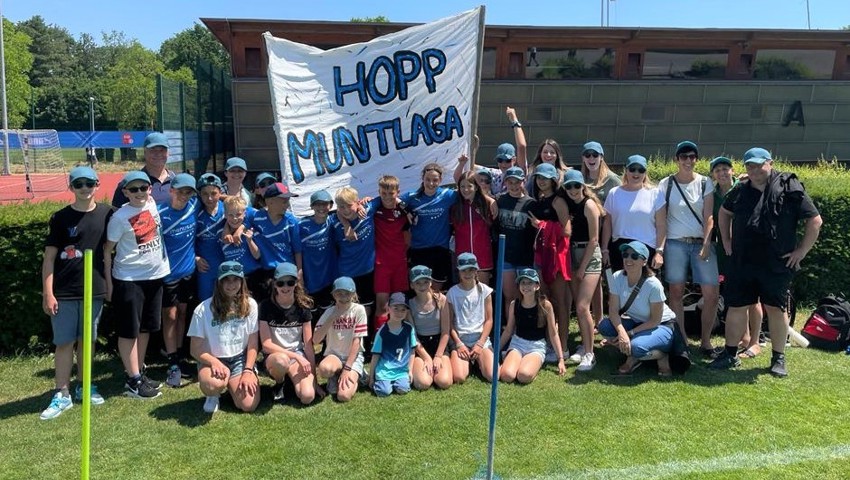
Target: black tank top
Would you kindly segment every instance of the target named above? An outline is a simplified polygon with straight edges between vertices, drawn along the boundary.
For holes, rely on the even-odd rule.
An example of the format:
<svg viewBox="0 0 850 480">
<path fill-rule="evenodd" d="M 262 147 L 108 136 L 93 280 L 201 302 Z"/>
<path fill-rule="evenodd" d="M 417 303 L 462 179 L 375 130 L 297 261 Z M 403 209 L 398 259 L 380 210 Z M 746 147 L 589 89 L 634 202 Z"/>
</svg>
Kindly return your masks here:
<svg viewBox="0 0 850 480">
<path fill-rule="evenodd" d="M 571 242 L 587 242 L 589 239 L 589 231 L 587 219 L 585 215 L 585 206 L 589 198 L 585 196 L 580 202 L 576 203 L 571 198 L 566 198 L 568 209 L 572 219 L 572 231 Z"/>
<path fill-rule="evenodd" d="M 517 300 L 514 305 L 515 325 L 515 335 L 527 340 L 534 341 L 544 339 L 546 335 L 546 322 L 543 327 L 538 327 L 538 306 L 536 305 L 530 308 L 526 308 L 521 305 L 521 301 Z"/>
<path fill-rule="evenodd" d="M 538 199 L 531 210 L 532 214 L 539 220 L 558 221 L 558 216 L 556 211 L 553 206 L 556 195 L 553 194 L 548 197 Z"/>
</svg>

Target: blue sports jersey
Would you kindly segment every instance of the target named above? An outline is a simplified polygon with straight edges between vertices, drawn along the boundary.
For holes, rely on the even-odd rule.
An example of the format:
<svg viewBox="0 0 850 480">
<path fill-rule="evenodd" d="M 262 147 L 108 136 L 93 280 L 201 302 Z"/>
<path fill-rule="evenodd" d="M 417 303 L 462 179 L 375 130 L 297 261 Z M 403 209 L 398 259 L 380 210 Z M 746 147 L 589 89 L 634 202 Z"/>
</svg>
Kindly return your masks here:
<svg viewBox="0 0 850 480">
<path fill-rule="evenodd" d="M 209 269 L 205 272 L 198 271 L 196 276 L 198 287 L 198 299 L 202 301 L 212 296 L 217 275 L 218 266 L 223 262 L 223 253 L 221 249 L 220 240 L 225 222 L 223 201 L 219 201 L 215 214 L 210 215 L 200 203 L 197 214 L 196 228 L 195 254 L 205 260 L 209 265 Z"/>
<path fill-rule="evenodd" d="M 260 264 L 262 269 L 273 270 L 280 263 L 287 262 L 295 264 L 295 253 L 301 253 L 302 248 L 297 218 L 288 210 L 277 224 L 272 223 L 267 210 L 263 209 L 257 212 L 253 220 L 254 239 L 261 253 Z"/>
<path fill-rule="evenodd" d="M 358 236 L 356 241 L 350 241 L 346 239 L 343 225 L 336 216 L 332 216 L 333 222 L 334 241 L 339 253 L 339 275 L 353 277 L 367 274 L 373 271 L 375 266 L 375 243 L 374 220 L 374 210 L 371 203 L 364 206 L 367 213 L 366 217 L 362 219 L 358 218 L 349 222 Z"/>
<path fill-rule="evenodd" d="M 414 327 L 409 322 L 402 322 L 401 327 L 398 331 L 394 332 L 389 328 L 389 324 L 384 324 L 377 333 L 372 348 L 372 353 L 380 355 L 375 371 L 375 381 L 395 381 L 409 376 L 409 363 L 417 343 Z"/>
<path fill-rule="evenodd" d="M 245 276 L 260 268 L 260 261 L 254 258 L 249 249 L 247 238 L 243 237 L 240 245 L 228 244 L 220 239 L 219 244 L 224 256 L 224 261 L 235 261 L 242 264 Z M 256 216 L 257 210 L 249 206 L 246 210 L 243 222 L 244 230 L 253 229 L 253 220 Z"/>
<path fill-rule="evenodd" d="M 303 275 L 307 292 L 314 293 L 331 284 L 338 276 L 338 257 L 335 243 L 333 241 L 333 224 L 331 215 L 322 223 L 315 223 L 313 215 L 300 220 L 298 225 L 302 248 L 302 255 Z"/>
<path fill-rule="evenodd" d="M 171 207 L 170 203 L 164 203 L 157 205 L 161 222 L 161 230 L 167 254 L 171 268 L 171 273 L 164 278 L 164 282 L 171 283 L 191 275 L 195 269 L 195 256 L 196 212 L 199 203 L 196 198 L 192 198 L 182 210 L 177 210 Z"/>
<path fill-rule="evenodd" d="M 457 191 L 444 187 L 438 187 L 434 195 L 417 194 L 417 191 L 404 193 L 401 198 L 416 215 L 416 223 L 411 226 L 411 243 L 410 248 L 418 248 L 439 247 L 448 248 L 451 235 L 450 226 L 450 208 L 457 200 L 458 195 Z"/>
</svg>

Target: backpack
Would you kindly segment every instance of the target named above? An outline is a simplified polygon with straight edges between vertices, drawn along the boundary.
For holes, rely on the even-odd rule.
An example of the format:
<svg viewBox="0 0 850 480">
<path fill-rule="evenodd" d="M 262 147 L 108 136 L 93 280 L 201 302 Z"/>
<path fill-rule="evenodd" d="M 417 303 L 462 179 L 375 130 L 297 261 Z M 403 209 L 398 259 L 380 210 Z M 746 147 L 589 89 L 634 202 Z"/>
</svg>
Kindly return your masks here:
<svg viewBox="0 0 850 480">
<path fill-rule="evenodd" d="M 817 307 L 806 322 L 801 332 L 804 337 L 809 340 L 811 347 L 833 351 L 838 351 L 844 349 L 850 341 L 850 302 L 840 296 L 830 294 L 819 301 Z"/>
</svg>

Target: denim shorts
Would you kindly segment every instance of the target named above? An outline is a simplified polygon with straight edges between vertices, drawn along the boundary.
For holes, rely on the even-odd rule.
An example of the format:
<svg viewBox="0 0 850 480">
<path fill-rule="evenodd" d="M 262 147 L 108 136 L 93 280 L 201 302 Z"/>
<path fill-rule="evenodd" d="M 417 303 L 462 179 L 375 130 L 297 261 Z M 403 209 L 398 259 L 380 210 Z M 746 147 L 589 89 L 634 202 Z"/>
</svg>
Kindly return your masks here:
<svg viewBox="0 0 850 480">
<path fill-rule="evenodd" d="M 593 252 L 591 259 L 588 263 L 584 273 L 587 274 L 602 273 L 602 258 L 601 249 L 597 246 Z M 576 270 L 581 263 L 587 247 L 571 246 L 571 269 Z"/>
<path fill-rule="evenodd" d="M 357 373 L 362 376 L 364 369 L 364 356 L 363 352 L 358 352 L 357 356 L 351 368 Z M 339 359 L 344 366 L 347 361 L 347 357 L 343 358 L 341 357 Z"/>
<path fill-rule="evenodd" d="M 508 352 L 515 350 L 519 352 L 522 357 L 529 354 L 536 354 L 540 356 L 541 360 L 545 360 L 547 344 L 545 339 L 535 340 L 527 340 L 517 335 L 513 335 L 508 348 Z"/>
<path fill-rule="evenodd" d="M 217 359 L 220 361 L 229 369 L 231 378 L 241 375 L 243 373 L 246 359 L 247 351 L 242 353 L 231 357 L 222 357 Z"/>
<path fill-rule="evenodd" d="M 686 283 L 688 268 L 690 266 L 694 283 L 702 285 L 710 285 L 717 286 L 719 282 L 719 275 L 716 256 L 714 248 L 709 248 L 709 256 L 706 261 L 700 258 L 699 253 L 702 247 L 702 243 L 688 243 L 674 239 L 668 239 L 665 246 L 664 255 L 664 276 L 666 281 L 672 284 L 682 284 Z"/>
<path fill-rule="evenodd" d="M 83 300 L 59 300 L 58 302 L 58 312 L 55 316 L 51 316 L 51 321 L 53 333 L 53 343 L 58 346 L 65 345 L 83 338 Z M 99 322 L 104 302 L 103 298 L 92 298 L 92 340 L 96 339 Z"/>
<path fill-rule="evenodd" d="M 373 390 L 378 397 L 384 397 L 389 395 L 393 392 L 400 394 L 404 394 L 410 392 L 410 381 L 408 376 L 405 376 L 397 380 L 375 380 Z"/>
<path fill-rule="evenodd" d="M 513 270 L 516 271 L 522 269 L 527 269 L 534 268 L 530 265 L 528 266 L 518 265 L 514 265 L 506 261 L 503 264 L 503 271 Z"/>
<path fill-rule="evenodd" d="M 480 338 L 480 333 L 469 333 L 467 334 L 460 334 L 459 336 L 464 345 L 471 349 Z M 485 342 L 484 347 L 486 349 L 492 349 L 492 344 L 488 336 Z M 457 349 L 457 345 L 452 341 L 452 350 Z"/>
</svg>

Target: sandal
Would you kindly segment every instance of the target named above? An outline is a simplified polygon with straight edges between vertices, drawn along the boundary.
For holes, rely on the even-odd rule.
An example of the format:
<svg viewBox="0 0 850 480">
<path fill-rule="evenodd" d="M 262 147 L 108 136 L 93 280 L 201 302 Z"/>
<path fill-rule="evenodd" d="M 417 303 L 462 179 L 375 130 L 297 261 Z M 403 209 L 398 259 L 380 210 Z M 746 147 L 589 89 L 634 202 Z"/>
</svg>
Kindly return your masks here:
<svg viewBox="0 0 850 480">
<path fill-rule="evenodd" d="M 758 354 L 759 356 L 760 351 L 756 351 L 755 352 L 754 347 L 749 347 L 751 348 L 743 349 L 738 352 L 738 357 L 742 359 L 750 359 L 755 358 Z"/>
<path fill-rule="evenodd" d="M 614 375 L 617 376 L 624 377 L 631 376 L 639 367 L 643 365 L 643 361 L 638 360 L 628 368 L 624 368 L 628 363 L 628 361 L 621 366 L 615 371 Z"/>
<path fill-rule="evenodd" d="M 657 360 L 658 366 L 658 376 L 662 378 L 668 378 L 672 376 L 672 369 L 669 360 L 669 356 L 665 355 L 665 356 Z"/>
</svg>

